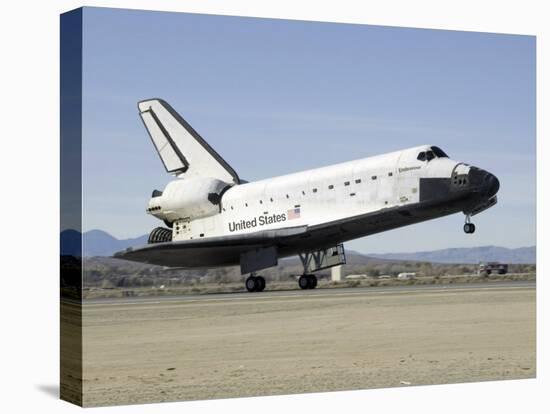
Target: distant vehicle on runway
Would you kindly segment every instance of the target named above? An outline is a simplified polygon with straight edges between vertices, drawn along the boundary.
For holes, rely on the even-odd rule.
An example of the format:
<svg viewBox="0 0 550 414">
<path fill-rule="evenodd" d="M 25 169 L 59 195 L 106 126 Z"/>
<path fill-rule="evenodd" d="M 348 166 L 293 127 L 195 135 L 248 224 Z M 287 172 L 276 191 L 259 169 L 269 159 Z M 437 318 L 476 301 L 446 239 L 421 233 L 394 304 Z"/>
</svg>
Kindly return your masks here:
<svg viewBox="0 0 550 414">
<path fill-rule="evenodd" d="M 416 278 L 416 273 L 414 272 L 402 272 L 397 275 L 397 279 L 402 280 L 412 280 Z"/>
<path fill-rule="evenodd" d="M 147 209 L 148 213 L 163 221 L 166 227 L 157 227 L 150 233 L 148 245 L 115 253 L 117 258 L 171 267 L 204 268 L 240 265 L 241 274 L 251 274 L 244 283 L 249 292 L 263 291 L 266 281 L 256 272 L 277 265 L 279 258 L 299 255 L 303 266 L 303 273 L 297 281 L 301 289 L 313 289 L 317 284 L 316 271 L 345 263 L 344 242 L 381 232 L 460 212 L 465 214 L 464 232 L 474 233 L 475 227 L 470 218 L 496 204 L 499 181 L 493 174 L 461 162 L 453 161 L 437 146 L 425 145 L 358 160 L 252 182 L 243 181 L 235 171 L 171 106 L 161 99 L 150 99 L 138 103 L 139 113 L 167 172 L 176 176 L 163 191 L 154 190 Z"/>
<path fill-rule="evenodd" d="M 387 280 L 392 279 L 392 276 L 390 275 L 382 275 L 378 276 L 378 279 L 383 280 Z"/>
<path fill-rule="evenodd" d="M 346 280 L 354 280 L 367 279 L 368 277 L 368 275 L 366 274 L 350 274 L 345 277 Z"/>
<path fill-rule="evenodd" d="M 490 262 L 486 263 L 479 263 L 478 274 L 480 275 L 487 276 L 493 274 L 497 274 L 502 275 L 508 273 L 508 264 L 504 264 L 497 262 Z"/>
</svg>

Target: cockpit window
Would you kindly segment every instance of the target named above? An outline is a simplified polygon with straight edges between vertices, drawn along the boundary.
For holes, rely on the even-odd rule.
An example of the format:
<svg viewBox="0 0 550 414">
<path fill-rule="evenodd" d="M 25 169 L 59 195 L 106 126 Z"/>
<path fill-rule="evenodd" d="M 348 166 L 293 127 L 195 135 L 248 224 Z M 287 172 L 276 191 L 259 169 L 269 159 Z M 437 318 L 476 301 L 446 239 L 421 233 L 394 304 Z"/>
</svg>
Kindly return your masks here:
<svg viewBox="0 0 550 414">
<path fill-rule="evenodd" d="M 428 162 L 435 158 L 448 158 L 447 154 L 437 146 L 433 146 L 427 151 L 423 151 L 418 154 L 417 159 L 420 161 L 428 161 Z"/>
<path fill-rule="evenodd" d="M 443 150 L 436 146 L 432 146 L 431 149 L 435 155 L 435 156 L 439 157 L 448 158 L 448 156 Z"/>
</svg>

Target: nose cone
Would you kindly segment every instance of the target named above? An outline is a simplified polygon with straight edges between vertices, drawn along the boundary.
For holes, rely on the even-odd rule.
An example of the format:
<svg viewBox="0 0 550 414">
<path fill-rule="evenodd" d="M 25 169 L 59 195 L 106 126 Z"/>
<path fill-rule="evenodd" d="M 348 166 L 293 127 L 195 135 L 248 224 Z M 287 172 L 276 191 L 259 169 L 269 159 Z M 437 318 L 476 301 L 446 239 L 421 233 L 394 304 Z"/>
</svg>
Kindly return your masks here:
<svg viewBox="0 0 550 414">
<path fill-rule="evenodd" d="M 496 176 L 492 174 L 487 172 L 487 174 L 485 178 L 486 186 L 486 190 L 489 198 L 495 196 L 498 191 L 500 187 L 500 185 L 499 181 Z"/>
<path fill-rule="evenodd" d="M 496 176 L 492 174 L 487 171 L 477 168 L 471 167 L 469 174 L 469 181 L 473 188 L 488 198 L 493 197 L 498 191 L 500 187 L 500 183 Z"/>
</svg>

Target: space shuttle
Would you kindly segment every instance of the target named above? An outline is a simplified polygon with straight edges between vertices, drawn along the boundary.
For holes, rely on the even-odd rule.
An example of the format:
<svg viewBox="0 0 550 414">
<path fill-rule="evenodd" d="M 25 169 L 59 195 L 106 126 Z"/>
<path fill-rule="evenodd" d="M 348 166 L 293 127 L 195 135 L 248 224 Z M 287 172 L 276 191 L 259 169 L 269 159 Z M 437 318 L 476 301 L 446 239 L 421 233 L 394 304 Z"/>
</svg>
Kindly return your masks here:
<svg viewBox="0 0 550 414">
<path fill-rule="evenodd" d="M 472 235 L 476 229 L 470 218 L 496 205 L 499 179 L 487 171 L 452 159 L 437 145 L 423 145 L 389 153 L 252 182 L 243 181 L 235 170 L 163 99 L 148 99 L 138 103 L 139 114 L 167 173 L 176 176 L 162 191 L 154 190 L 145 211 L 164 224 L 151 231 L 147 245 L 128 249 L 114 254 L 117 258 L 169 267 L 188 268 L 208 268 L 239 265 L 243 275 L 248 275 L 244 284 L 249 293 L 265 290 L 266 282 L 260 271 L 277 265 L 279 258 L 299 255 L 304 273 L 297 278 L 300 289 L 314 289 L 317 284 L 316 271 L 345 263 L 344 242 L 397 228 L 457 213 L 465 214 L 464 232 Z"/>
</svg>

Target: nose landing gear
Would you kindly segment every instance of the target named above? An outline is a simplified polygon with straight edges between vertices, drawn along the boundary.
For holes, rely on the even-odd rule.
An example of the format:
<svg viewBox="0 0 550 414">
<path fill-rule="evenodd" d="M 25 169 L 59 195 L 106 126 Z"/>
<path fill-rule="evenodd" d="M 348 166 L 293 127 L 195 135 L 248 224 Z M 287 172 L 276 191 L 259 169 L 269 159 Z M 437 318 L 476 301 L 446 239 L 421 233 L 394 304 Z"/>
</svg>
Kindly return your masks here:
<svg viewBox="0 0 550 414">
<path fill-rule="evenodd" d="M 465 223 L 463 228 L 465 233 L 470 234 L 474 233 L 475 231 L 475 225 L 472 223 Z"/>
<path fill-rule="evenodd" d="M 466 214 L 465 225 L 464 223 L 463 229 L 466 234 L 471 234 L 475 232 L 475 226 L 474 224 L 470 222 L 470 215 L 468 214 Z"/>
</svg>

